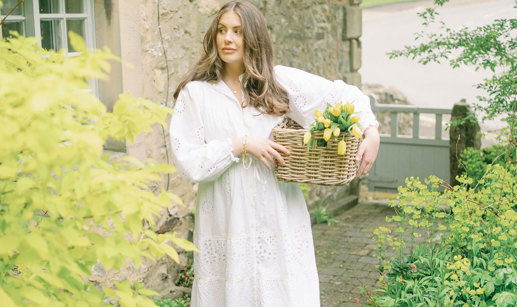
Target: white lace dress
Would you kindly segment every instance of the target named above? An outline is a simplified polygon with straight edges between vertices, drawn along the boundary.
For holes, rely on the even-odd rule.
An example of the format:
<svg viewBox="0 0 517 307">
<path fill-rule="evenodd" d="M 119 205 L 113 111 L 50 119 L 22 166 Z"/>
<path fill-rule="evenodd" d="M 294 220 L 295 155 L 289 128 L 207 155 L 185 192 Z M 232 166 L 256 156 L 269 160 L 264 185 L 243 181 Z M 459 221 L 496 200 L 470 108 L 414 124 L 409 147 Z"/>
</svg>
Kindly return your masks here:
<svg viewBox="0 0 517 307">
<path fill-rule="evenodd" d="M 198 184 L 194 242 L 200 251 L 194 255 L 195 278 L 192 293 L 192 307 L 225 306 L 245 307 L 260 306 L 266 307 L 303 306 L 312 307 L 320 306 L 318 277 L 315 259 L 309 214 L 299 184 L 279 183 L 273 173 L 257 160 L 253 159 L 251 165 L 247 169 L 238 157 L 232 156 L 232 139 L 247 134 L 271 139 L 271 130 L 282 121 L 283 117 L 262 114 L 252 107 L 242 109 L 231 91 L 223 81 L 214 83 L 195 81 L 187 84 L 178 97 L 170 128 L 174 162 L 179 172 Z M 356 113 L 361 117 L 360 124 L 363 129 L 370 125 L 377 125 L 367 97 L 355 87 L 340 81 L 333 82 L 297 69 L 281 66 L 275 66 L 275 78 L 288 91 L 290 102 L 290 117 L 306 128 L 314 119 L 313 111 L 317 108 L 324 110 L 326 103 L 354 102 Z"/>
</svg>

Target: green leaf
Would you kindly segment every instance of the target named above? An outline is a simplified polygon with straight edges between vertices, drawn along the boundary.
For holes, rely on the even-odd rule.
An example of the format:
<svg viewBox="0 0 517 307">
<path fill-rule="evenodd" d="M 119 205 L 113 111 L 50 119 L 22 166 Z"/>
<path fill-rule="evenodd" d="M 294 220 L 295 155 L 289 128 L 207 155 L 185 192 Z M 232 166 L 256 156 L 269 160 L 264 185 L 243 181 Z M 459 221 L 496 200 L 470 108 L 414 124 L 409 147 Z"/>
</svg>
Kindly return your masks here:
<svg viewBox="0 0 517 307">
<path fill-rule="evenodd" d="M 139 289 L 138 292 L 139 293 L 143 295 L 150 296 L 159 296 L 161 295 L 157 292 L 153 290 L 149 289 Z"/>
<path fill-rule="evenodd" d="M 78 52 L 82 52 L 86 51 L 86 45 L 84 41 L 81 36 L 71 31 L 68 32 L 69 37 L 69 41 L 74 50 Z"/>
<path fill-rule="evenodd" d="M 195 245 L 191 242 L 187 240 L 179 238 L 176 237 L 176 233 L 173 233 L 173 235 L 172 242 L 177 245 L 181 248 L 187 251 L 194 251 L 199 252 L 199 251 Z"/>
<path fill-rule="evenodd" d="M 516 306 L 513 304 L 517 303 L 517 298 L 515 294 L 510 292 L 504 291 L 506 292 L 497 293 L 493 298 L 498 306 L 502 307 L 511 306 Z"/>
<path fill-rule="evenodd" d="M 168 245 L 165 243 L 161 243 L 159 246 L 169 257 L 177 263 L 181 262 L 180 261 L 179 256 L 177 252 L 174 248 L 169 245 Z"/>
<path fill-rule="evenodd" d="M 0 302 L 2 302 L 2 306 L 9 307 L 16 307 L 16 305 L 9 295 L 0 287 Z"/>
<path fill-rule="evenodd" d="M 17 236 L 10 235 L 6 235 L 4 236 L 0 236 L 0 254 L 10 254 L 16 250 L 18 248 L 19 244 L 19 237 Z"/>
<path fill-rule="evenodd" d="M 46 259 L 48 256 L 48 248 L 46 240 L 40 235 L 36 233 L 33 232 L 26 236 L 25 241 L 29 246 L 33 248 L 42 259 Z"/>
</svg>

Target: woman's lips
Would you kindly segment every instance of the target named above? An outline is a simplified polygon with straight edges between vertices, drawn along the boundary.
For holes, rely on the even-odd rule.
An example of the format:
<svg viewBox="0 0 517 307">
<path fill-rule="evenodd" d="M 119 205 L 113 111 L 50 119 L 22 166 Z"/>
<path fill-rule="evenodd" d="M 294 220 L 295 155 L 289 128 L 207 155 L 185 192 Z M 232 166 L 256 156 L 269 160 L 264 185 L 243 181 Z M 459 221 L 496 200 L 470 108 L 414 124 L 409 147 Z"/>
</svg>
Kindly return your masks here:
<svg viewBox="0 0 517 307">
<path fill-rule="evenodd" d="M 235 52 L 236 49 L 230 48 L 223 48 L 222 50 L 227 53 L 230 53 Z"/>
</svg>

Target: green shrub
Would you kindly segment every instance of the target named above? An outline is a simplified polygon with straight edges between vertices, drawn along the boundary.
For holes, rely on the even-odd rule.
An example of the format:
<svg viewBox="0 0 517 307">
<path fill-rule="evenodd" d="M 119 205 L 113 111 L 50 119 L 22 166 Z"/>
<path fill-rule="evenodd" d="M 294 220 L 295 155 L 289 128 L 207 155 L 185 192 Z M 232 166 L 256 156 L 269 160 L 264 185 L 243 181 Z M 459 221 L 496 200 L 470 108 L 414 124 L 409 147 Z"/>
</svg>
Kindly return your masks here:
<svg viewBox="0 0 517 307">
<path fill-rule="evenodd" d="M 375 232 L 375 239 L 378 244 L 378 252 L 381 287 L 371 299 L 371 303 L 383 306 L 448 306 L 468 304 L 468 306 L 513 306 L 517 304 L 517 273 L 516 269 L 517 239 L 517 213 L 515 209 L 517 202 L 517 178 L 499 164 L 487 167 L 487 172 L 475 190 L 466 186 L 472 183 L 472 179 L 461 177 L 462 185 L 453 188 L 445 186 L 443 182 L 435 177 L 430 177 L 425 183 L 413 178 L 407 179 L 405 187 L 399 187 L 398 201 L 390 203 L 396 210 L 397 214 L 388 219 L 391 227 L 379 227 Z"/>
<path fill-rule="evenodd" d="M 460 155 L 460 167 L 463 171 L 463 174 L 472 179 L 471 187 L 475 187 L 478 183 L 478 182 L 487 170 L 487 166 L 493 164 L 506 165 L 506 158 L 509 157 L 509 168 L 511 175 L 515 175 L 515 150 L 511 150 L 508 146 L 498 145 L 494 145 L 480 150 L 472 148 L 466 148 Z"/>
<path fill-rule="evenodd" d="M 181 202 L 176 196 L 163 190 L 157 196 L 148 188 L 149 184 L 160 180 L 160 173 L 173 171 L 172 166 L 144 163 L 129 157 L 114 159 L 103 153 L 103 145 L 108 137 L 118 140 L 131 140 L 143 131 L 149 131 L 153 124 L 165 125 L 165 118 L 171 111 L 150 101 L 123 94 L 114 106 L 113 112 L 107 112 L 105 105 L 90 92 L 86 80 L 105 77 L 103 71 L 109 69 L 108 60 L 115 58 L 106 51 L 87 51 L 81 38 L 70 33 L 70 42 L 81 54 L 70 58 L 62 52 L 47 51 L 39 47 L 35 38 L 16 37 L 0 41 L 0 138 L 2 145 L 0 152 L 0 301 L 3 306 L 102 306 L 110 302 L 124 306 L 151 306 L 155 304 L 147 296 L 157 295 L 154 291 L 144 289 L 142 285 L 126 281 L 114 284 L 116 288 L 98 287 L 88 280 L 93 265 L 100 263 L 107 269 L 121 269 L 129 259 L 139 267 L 143 257 L 152 259 L 167 255 L 178 261 L 178 254 L 169 241 L 192 251 L 193 245 L 170 234 L 157 235 L 144 225 L 154 226 L 154 220 L 160 209 L 171 204 L 171 199 Z"/>
<path fill-rule="evenodd" d="M 173 300 L 171 300 L 166 298 L 160 299 L 155 301 L 155 304 L 160 307 L 185 307 L 189 306 L 188 304 L 190 301 L 190 297 L 186 295 L 182 298 L 180 298 Z"/>
<path fill-rule="evenodd" d="M 329 225 L 333 224 L 335 221 L 333 216 L 331 212 L 330 213 L 326 207 L 322 207 L 318 204 L 319 205 L 316 205 L 314 213 L 315 217 L 315 223 L 317 224 L 321 224 L 325 223 Z"/>
<path fill-rule="evenodd" d="M 185 266 L 179 271 L 178 276 L 175 283 L 178 286 L 180 286 L 188 288 L 192 288 L 193 283 L 194 279 L 193 252 L 187 252 L 187 262 Z"/>
</svg>

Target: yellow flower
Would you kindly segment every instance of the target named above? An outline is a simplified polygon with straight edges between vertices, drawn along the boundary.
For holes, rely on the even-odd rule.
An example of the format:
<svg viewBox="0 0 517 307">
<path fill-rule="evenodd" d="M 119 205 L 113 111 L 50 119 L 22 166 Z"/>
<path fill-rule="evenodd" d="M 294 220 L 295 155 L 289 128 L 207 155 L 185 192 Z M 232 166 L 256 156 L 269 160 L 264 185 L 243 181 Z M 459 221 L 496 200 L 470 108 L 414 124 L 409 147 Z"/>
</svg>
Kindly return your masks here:
<svg viewBox="0 0 517 307">
<path fill-rule="evenodd" d="M 503 261 L 498 259 L 494 261 L 497 265 L 502 266 L 503 265 Z"/>
<path fill-rule="evenodd" d="M 358 116 L 352 116 L 350 120 L 352 123 L 358 123 L 360 119 Z"/>
<path fill-rule="evenodd" d="M 322 111 L 318 109 L 317 108 L 314 112 L 315 117 L 318 118 L 323 116 Z"/>
<path fill-rule="evenodd" d="M 323 123 L 326 128 L 330 127 L 331 123 L 331 120 L 327 118 L 325 118 L 323 122 Z"/>
<path fill-rule="evenodd" d="M 353 114 L 354 110 L 354 105 L 348 102 L 343 106 L 343 110 L 349 114 Z"/>
<path fill-rule="evenodd" d="M 492 240 L 492 245 L 495 247 L 499 247 L 500 246 L 500 242 L 498 241 Z"/>
<path fill-rule="evenodd" d="M 453 280 L 458 280 L 458 276 L 454 273 L 449 277 Z"/>
<path fill-rule="evenodd" d="M 514 258 L 510 257 L 506 258 L 505 261 L 506 263 L 510 264 L 514 262 Z"/>
<path fill-rule="evenodd" d="M 333 107 L 340 111 L 343 109 L 343 104 L 340 102 L 339 102 Z"/>
<path fill-rule="evenodd" d="M 514 229 L 511 229 L 509 232 L 509 233 L 511 236 L 515 236 L 517 233 Z"/>
<path fill-rule="evenodd" d="M 325 118 L 323 116 L 319 116 L 318 118 L 317 116 L 317 122 L 322 123 L 326 122 L 325 121 Z"/>
<path fill-rule="evenodd" d="M 477 289 L 476 292 L 478 295 L 483 294 L 485 289 L 484 288 L 484 287 Z"/>
<path fill-rule="evenodd" d="M 331 128 L 326 128 L 323 133 L 323 137 L 325 141 L 327 141 L 331 138 L 332 132 L 330 129 Z"/>
<path fill-rule="evenodd" d="M 345 155 L 346 153 L 346 142 L 344 140 L 340 140 L 342 141 L 339 141 L 338 146 L 338 155 Z"/>
<path fill-rule="evenodd" d="M 495 268 L 489 265 L 488 266 L 488 270 L 490 271 L 494 271 L 495 269 Z"/>
<path fill-rule="evenodd" d="M 361 139 L 362 137 L 362 133 L 361 129 L 357 126 L 353 126 L 351 130 L 352 135 L 358 139 Z"/>
<path fill-rule="evenodd" d="M 335 116 L 337 117 L 338 116 L 341 114 L 341 110 L 335 107 L 331 107 L 333 108 L 330 108 L 330 113 Z"/>
<path fill-rule="evenodd" d="M 451 290 L 449 294 L 451 296 L 455 295 L 454 294 L 454 291 Z"/>
<path fill-rule="evenodd" d="M 444 285 L 449 285 L 449 281 L 447 280 L 445 280 L 444 283 Z"/>
<path fill-rule="evenodd" d="M 473 290 L 469 290 L 468 293 L 472 295 L 476 295 L 476 291 L 472 289 Z"/>
<path fill-rule="evenodd" d="M 338 137 L 340 135 L 341 131 L 339 127 L 336 127 L 333 131 L 333 135 L 336 137 Z"/>
<path fill-rule="evenodd" d="M 457 260 L 455 261 L 462 259 L 462 256 L 460 255 L 456 255 L 455 257 L 454 255 L 454 260 Z"/>
<path fill-rule="evenodd" d="M 443 212 L 437 212 L 433 214 L 435 217 L 439 218 L 443 218 L 447 215 Z"/>
<path fill-rule="evenodd" d="M 311 132 L 310 131 L 306 131 L 308 132 L 305 132 L 303 139 L 303 144 L 305 145 L 311 140 L 312 136 Z"/>
<path fill-rule="evenodd" d="M 474 282 L 473 285 L 477 288 L 479 288 L 480 284 L 478 282 Z"/>
</svg>

